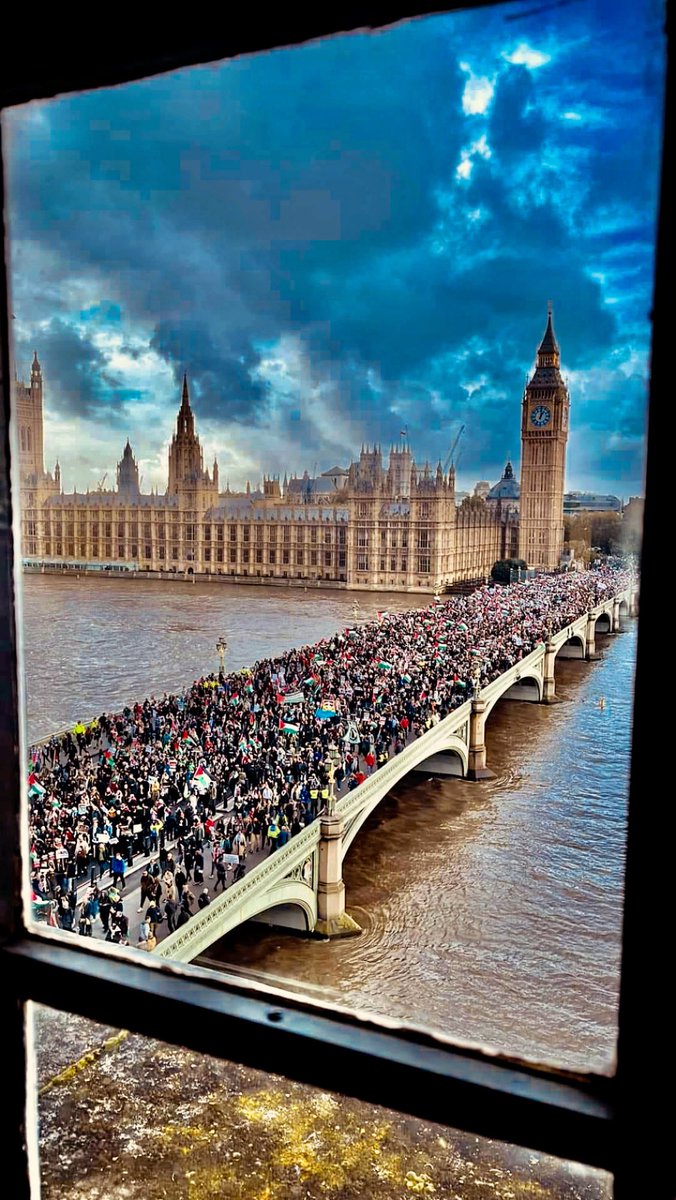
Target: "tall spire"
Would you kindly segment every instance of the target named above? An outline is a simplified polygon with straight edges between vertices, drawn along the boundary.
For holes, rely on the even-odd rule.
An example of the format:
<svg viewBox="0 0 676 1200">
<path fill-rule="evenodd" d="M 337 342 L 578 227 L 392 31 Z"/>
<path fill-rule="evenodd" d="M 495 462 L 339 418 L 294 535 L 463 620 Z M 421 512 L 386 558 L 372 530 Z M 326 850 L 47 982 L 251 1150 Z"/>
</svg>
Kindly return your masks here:
<svg viewBox="0 0 676 1200">
<path fill-rule="evenodd" d="M 553 307 L 550 300 L 548 303 L 548 317 L 546 330 L 538 351 L 538 361 L 539 365 L 549 365 L 551 364 L 539 362 L 541 355 L 560 355 L 560 350 L 553 328 Z"/>
<path fill-rule="evenodd" d="M 181 408 L 185 408 L 190 409 L 190 403 L 188 386 L 187 375 L 186 371 L 183 378 L 182 395 Z"/>
</svg>

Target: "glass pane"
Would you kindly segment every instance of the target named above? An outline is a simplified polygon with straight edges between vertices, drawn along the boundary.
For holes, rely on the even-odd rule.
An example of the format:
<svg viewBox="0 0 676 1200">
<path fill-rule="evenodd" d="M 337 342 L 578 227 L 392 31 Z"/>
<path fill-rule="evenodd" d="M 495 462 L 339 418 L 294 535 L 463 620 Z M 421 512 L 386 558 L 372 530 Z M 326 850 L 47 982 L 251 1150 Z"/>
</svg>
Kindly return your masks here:
<svg viewBox="0 0 676 1200">
<path fill-rule="evenodd" d="M 603 1200 L 611 1196 L 611 1178 L 603 1172 L 403 1116 L 392 1111 L 300 1085 L 274 1075 L 248 1069 L 40 1008 L 34 1009 L 38 1056 L 41 1181 L 43 1200 L 101 1200 L 110 1197 L 185 1200 L 228 1200 L 243 1197 L 270 1200 L 346 1198 L 376 1194 L 386 1200 L 412 1196 L 460 1197 L 464 1200 L 515 1200 L 535 1196 L 560 1200 Z"/>
<path fill-rule="evenodd" d="M 15 109 L 5 117 L 15 352 L 15 459 L 22 504 L 23 621 L 33 917 L 66 931 L 291 984 L 307 993 L 575 1069 L 611 1070 L 614 1055 L 643 478 L 644 416 L 664 69 L 662 8 L 648 0 L 610 12 L 602 5 L 504 9 L 430 17 L 377 34 L 344 37 Z"/>
</svg>

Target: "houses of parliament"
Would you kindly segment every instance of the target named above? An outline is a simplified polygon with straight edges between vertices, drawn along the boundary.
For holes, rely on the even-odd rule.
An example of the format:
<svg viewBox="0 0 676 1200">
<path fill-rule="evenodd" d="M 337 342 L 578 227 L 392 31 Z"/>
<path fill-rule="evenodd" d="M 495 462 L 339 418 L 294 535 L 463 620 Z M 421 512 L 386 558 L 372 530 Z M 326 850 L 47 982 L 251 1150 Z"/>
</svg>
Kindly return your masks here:
<svg viewBox="0 0 676 1200">
<path fill-rule="evenodd" d="M 226 577 L 232 582 L 272 582 L 383 591 L 436 592 L 464 581 L 485 580 L 497 559 L 520 557 L 538 571 L 558 568 L 563 547 L 563 490 L 569 407 L 550 305 L 545 333 L 537 352 L 536 367 L 522 400 L 520 485 L 509 462 L 496 486 L 478 485 L 475 494 L 456 503 L 455 470 L 416 464 L 407 440 L 391 448 L 386 462 L 379 446 L 366 446 L 348 468 L 335 467 L 316 477 L 264 478 L 260 488 L 243 492 L 220 491 L 218 465 L 205 469 L 186 377 L 169 454 L 166 493 L 142 493 L 133 449 L 127 440 L 117 468 L 117 487 L 81 493 L 63 491 L 59 463 L 51 473 L 44 469 L 42 368 L 35 353 L 29 383 L 15 382 L 15 419 L 18 435 L 23 563 L 25 567 L 131 572 L 158 577 Z"/>
</svg>

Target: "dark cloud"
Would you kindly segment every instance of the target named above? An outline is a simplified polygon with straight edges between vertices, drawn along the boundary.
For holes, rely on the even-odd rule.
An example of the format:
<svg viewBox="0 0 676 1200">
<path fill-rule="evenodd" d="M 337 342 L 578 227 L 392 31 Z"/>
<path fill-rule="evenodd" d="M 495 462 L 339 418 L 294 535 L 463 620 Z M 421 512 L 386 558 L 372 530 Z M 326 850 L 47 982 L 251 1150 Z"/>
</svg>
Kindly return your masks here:
<svg viewBox="0 0 676 1200">
<path fill-rule="evenodd" d="M 467 421 L 465 460 L 481 474 L 517 448 L 521 388 L 544 325 L 546 299 L 553 299 L 565 366 L 578 374 L 609 362 L 618 346 L 646 355 L 663 58 L 654 63 L 659 16 L 649 0 L 645 6 L 572 8 L 551 18 L 504 23 L 500 11 L 428 18 L 370 37 L 348 37 L 56 101 L 9 117 L 9 195 L 17 313 L 22 356 L 36 340 L 54 386 L 53 402 L 91 421 L 109 410 L 115 423 L 129 410 L 129 395 L 94 335 L 103 324 L 116 325 L 127 357 L 138 362 L 147 346 L 169 365 L 176 381 L 188 369 L 198 420 L 254 428 L 262 452 L 280 458 L 299 441 L 308 455 L 334 457 L 338 428 L 388 445 L 405 416 L 422 454 L 437 458 L 450 430 Z M 644 419 L 640 389 L 612 366 L 613 396 L 588 418 L 592 396 L 579 397 L 579 411 L 596 433 L 596 475 L 615 461 L 609 447 L 635 436 Z M 300 345 L 305 364 L 295 399 L 265 379 L 261 360 L 280 337 Z M 463 60 L 497 80 L 487 115 L 462 116 Z M 504 59 L 517 40 L 548 49 L 553 61 L 535 72 Z M 334 421 L 300 420 L 318 386 L 329 396 Z M 463 152 L 472 154 L 472 176 L 460 181 L 455 173 Z M 614 306 L 600 281 L 611 255 Z M 562 113 L 578 104 L 583 120 L 566 120 Z M 489 158 L 471 149 L 484 135 Z"/>
</svg>

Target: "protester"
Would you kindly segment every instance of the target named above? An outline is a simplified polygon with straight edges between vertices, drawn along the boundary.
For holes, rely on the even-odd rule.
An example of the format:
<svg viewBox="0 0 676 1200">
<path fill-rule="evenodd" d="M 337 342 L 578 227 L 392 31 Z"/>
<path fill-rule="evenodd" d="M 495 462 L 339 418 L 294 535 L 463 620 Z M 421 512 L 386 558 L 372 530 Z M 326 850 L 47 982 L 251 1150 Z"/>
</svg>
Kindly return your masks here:
<svg viewBox="0 0 676 1200">
<path fill-rule="evenodd" d="M 199 679 L 182 695 L 152 696 L 116 714 L 103 714 L 84 734 L 72 732 L 32 749 L 29 782 L 32 883 L 36 897 L 54 900 L 61 927 L 72 928 L 73 911 L 64 891 L 73 892 L 78 878 L 110 869 L 113 886 L 94 898 L 108 939 L 121 941 L 128 935 L 119 895 L 135 852 L 155 855 L 141 881 L 140 912 L 148 902 L 158 914 L 163 898 L 169 929 L 189 918 L 195 902 L 185 883 L 204 881 L 204 845 L 210 846 L 215 889 L 226 889 L 225 854 L 239 857 L 234 880 L 244 875 L 246 854 L 268 847 L 271 855 L 313 821 L 327 805 L 332 781 L 328 753 L 332 746 L 334 786 L 339 796 L 359 785 L 394 755 L 557 632 L 603 600 L 632 585 L 634 577 L 629 569 L 600 566 L 593 570 L 538 576 L 510 586 L 486 585 L 465 596 L 454 596 L 420 609 L 392 613 L 232 674 Z M 176 840 L 175 857 L 167 851 L 166 840 Z M 230 807 L 227 816 L 218 815 L 226 800 Z"/>
</svg>

